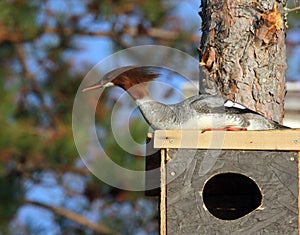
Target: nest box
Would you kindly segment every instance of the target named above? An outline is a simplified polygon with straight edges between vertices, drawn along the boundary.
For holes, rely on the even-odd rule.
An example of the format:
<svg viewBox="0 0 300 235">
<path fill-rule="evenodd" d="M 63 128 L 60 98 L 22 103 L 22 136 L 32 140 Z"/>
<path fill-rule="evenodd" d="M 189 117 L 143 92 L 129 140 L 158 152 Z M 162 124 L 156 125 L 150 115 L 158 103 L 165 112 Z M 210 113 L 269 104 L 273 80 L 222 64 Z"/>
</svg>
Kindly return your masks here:
<svg viewBox="0 0 300 235">
<path fill-rule="evenodd" d="M 147 151 L 152 150 L 152 154 L 147 157 L 146 169 L 152 169 L 160 166 L 160 176 L 146 175 L 146 185 L 157 183 L 160 187 L 158 191 L 152 190 L 148 191 L 148 195 L 158 193 L 160 200 L 160 235 L 170 234 L 174 235 L 191 234 L 281 234 L 298 234 L 299 226 L 299 172 L 300 130 L 244 131 L 229 132 L 223 131 L 210 131 L 202 133 L 197 131 L 157 130 L 150 137 L 150 146 Z M 153 154 L 153 149 L 158 150 Z"/>
</svg>

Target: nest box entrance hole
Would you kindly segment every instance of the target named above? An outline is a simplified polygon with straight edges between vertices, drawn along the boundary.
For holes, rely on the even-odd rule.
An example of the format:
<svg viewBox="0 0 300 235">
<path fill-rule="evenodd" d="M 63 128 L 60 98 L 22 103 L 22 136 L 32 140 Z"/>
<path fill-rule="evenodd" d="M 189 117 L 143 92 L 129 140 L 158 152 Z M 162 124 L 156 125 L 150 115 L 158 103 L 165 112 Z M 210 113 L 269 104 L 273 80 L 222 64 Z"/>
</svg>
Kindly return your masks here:
<svg viewBox="0 0 300 235">
<path fill-rule="evenodd" d="M 214 216 L 220 219 L 225 220 L 234 220 L 242 217 L 250 213 L 259 207 L 262 203 L 262 194 L 260 189 L 256 183 L 250 178 L 242 174 L 234 173 L 221 173 L 212 177 L 208 180 L 204 186 L 203 191 L 203 201 L 205 206 L 210 213 Z"/>
</svg>

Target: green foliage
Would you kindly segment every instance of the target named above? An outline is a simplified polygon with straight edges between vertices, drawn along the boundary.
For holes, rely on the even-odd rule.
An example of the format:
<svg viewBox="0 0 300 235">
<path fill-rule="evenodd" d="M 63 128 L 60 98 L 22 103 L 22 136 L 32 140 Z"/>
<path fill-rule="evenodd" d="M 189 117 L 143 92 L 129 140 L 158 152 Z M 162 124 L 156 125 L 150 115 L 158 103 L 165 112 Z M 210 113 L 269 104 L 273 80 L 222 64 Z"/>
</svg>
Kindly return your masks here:
<svg viewBox="0 0 300 235">
<path fill-rule="evenodd" d="M 144 13 L 144 17 L 150 22 L 152 26 L 161 26 L 165 21 L 168 14 L 172 8 L 173 7 L 166 5 L 168 4 L 160 0 L 155 0 L 151 1 L 147 0 L 149 1 L 143 1 L 142 8 L 142 9 Z"/>
<path fill-rule="evenodd" d="M 22 198 L 23 192 L 22 182 L 20 180 L 17 175 L 12 175 L 15 173 L 11 171 L 11 175 L 4 176 L 0 176 L 0 201 L 1 199 L 0 208 L 0 231 L 4 234 L 8 234 L 7 231 L 9 231 L 9 226 L 8 226 L 10 222 L 13 218 L 18 209 L 22 202 Z"/>
<path fill-rule="evenodd" d="M 129 125 L 129 129 L 130 129 L 133 140 L 140 144 L 146 143 L 145 142 L 145 137 L 149 131 L 149 125 L 142 121 L 142 117 L 138 118 L 132 118 L 130 121 Z"/>
<path fill-rule="evenodd" d="M 33 1 L 13 0 L 15 1 L 0 1 L 0 28 L 8 33 L 14 34 L 18 34 L 21 39 L 26 40 L 34 37 L 38 33 L 39 29 L 36 25 L 36 21 L 37 9 L 37 2 Z"/>
</svg>

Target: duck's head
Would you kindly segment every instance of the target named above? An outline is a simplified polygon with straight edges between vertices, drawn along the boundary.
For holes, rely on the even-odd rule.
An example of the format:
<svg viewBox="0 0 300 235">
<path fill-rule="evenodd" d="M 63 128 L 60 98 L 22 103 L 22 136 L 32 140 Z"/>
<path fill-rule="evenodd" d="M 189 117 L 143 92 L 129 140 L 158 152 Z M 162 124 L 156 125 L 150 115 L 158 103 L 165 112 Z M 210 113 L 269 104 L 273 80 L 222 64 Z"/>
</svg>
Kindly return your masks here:
<svg viewBox="0 0 300 235">
<path fill-rule="evenodd" d="M 134 99 L 141 99 L 148 95 L 148 83 L 153 80 L 159 76 L 159 74 L 154 72 L 153 68 L 149 67 L 143 67 L 125 66 L 127 67 L 122 67 L 114 70 L 104 75 L 102 79 L 95 84 L 82 90 L 84 92 L 101 88 L 105 88 L 113 86 L 118 86 L 122 88 L 127 91 L 131 95 L 132 95 Z"/>
</svg>

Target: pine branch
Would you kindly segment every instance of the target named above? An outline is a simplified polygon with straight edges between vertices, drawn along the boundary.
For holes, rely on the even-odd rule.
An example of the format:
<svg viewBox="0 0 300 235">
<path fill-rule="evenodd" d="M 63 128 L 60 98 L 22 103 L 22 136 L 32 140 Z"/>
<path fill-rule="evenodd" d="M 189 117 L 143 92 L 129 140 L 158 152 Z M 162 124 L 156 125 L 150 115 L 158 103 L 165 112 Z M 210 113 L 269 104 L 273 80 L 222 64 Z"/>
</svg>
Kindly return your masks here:
<svg viewBox="0 0 300 235">
<path fill-rule="evenodd" d="M 73 221 L 88 228 L 97 233 L 102 234 L 113 234 L 113 233 L 110 228 L 107 227 L 107 226 L 95 223 L 93 223 L 89 221 L 84 217 L 72 211 L 64 209 L 65 208 L 54 206 L 48 205 L 40 202 L 27 200 L 25 203 L 28 204 L 35 206 L 41 207 L 51 211 L 56 214 Z"/>
<path fill-rule="evenodd" d="M 97 31 L 93 32 L 91 31 L 77 30 L 73 30 L 69 28 L 60 29 L 48 27 L 45 27 L 43 30 L 44 33 L 48 33 L 52 34 L 56 33 L 65 35 L 67 36 L 75 34 L 80 35 L 88 36 L 105 37 L 111 37 L 116 34 L 113 30 L 109 31 Z M 152 27 L 154 28 L 150 28 L 143 30 L 143 34 L 144 34 L 150 37 L 162 40 L 176 40 L 180 36 L 179 32 L 162 29 Z M 124 28 L 122 32 L 120 32 L 121 35 L 124 34 L 134 37 L 139 35 L 140 33 L 138 28 L 134 27 L 126 27 L 128 28 Z M 196 35 L 192 35 L 189 39 L 193 42 L 198 42 L 200 39 L 200 37 Z"/>
<path fill-rule="evenodd" d="M 285 8 L 285 12 L 288 13 L 295 11 L 300 10 L 300 6 L 297 7 L 289 9 L 291 8 Z"/>
</svg>

